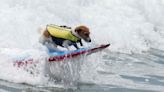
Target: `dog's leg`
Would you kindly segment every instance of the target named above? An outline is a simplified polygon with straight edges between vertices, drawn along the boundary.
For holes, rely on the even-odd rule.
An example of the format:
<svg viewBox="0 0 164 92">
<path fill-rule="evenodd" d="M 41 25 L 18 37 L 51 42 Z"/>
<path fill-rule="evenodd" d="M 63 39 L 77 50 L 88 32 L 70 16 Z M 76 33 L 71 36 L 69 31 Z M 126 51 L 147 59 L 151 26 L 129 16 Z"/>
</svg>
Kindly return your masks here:
<svg viewBox="0 0 164 92">
<path fill-rule="evenodd" d="M 72 45 L 77 49 L 79 49 L 78 45 L 75 43 Z"/>
<path fill-rule="evenodd" d="M 69 47 L 66 47 L 67 50 L 70 51 Z"/>
<path fill-rule="evenodd" d="M 62 45 L 64 47 L 68 50 L 70 50 L 69 47 L 71 43 L 71 41 L 69 40 L 65 40 Z"/>
<path fill-rule="evenodd" d="M 47 38 L 46 38 L 42 36 L 39 38 L 39 42 L 43 45 L 47 42 Z"/>
<path fill-rule="evenodd" d="M 49 51 L 50 52 L 61 51 L 56 47 L 58 46 L 53 43 L 46 43 L 45 45 Z"/>
</svg>

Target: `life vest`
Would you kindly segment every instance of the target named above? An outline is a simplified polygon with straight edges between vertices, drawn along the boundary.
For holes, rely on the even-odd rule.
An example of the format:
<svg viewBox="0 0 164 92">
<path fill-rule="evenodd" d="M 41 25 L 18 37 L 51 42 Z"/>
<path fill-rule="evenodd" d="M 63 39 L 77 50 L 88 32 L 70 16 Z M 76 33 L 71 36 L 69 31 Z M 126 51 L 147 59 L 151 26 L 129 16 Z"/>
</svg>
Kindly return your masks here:
<svg viewBox="0 0 164 92">
<path fill-rule="evenodd" d="M 51 24 L 50 24 L 48 25 L 47 26 L 47 30 L 52 37 L 65 39 L 66 40 L 70 40 L 74 42 L 79 42 L 80 39 L 72 34 L 71 31 L 71 29 L 66 28 Z"/>
</svg>

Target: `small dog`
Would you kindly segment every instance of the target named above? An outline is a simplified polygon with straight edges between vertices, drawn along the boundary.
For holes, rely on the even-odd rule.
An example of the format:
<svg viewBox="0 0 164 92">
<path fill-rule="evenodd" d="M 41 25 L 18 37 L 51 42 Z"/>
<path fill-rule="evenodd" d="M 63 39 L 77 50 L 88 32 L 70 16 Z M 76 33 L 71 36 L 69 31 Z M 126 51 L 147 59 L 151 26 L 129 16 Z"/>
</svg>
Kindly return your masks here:
<svg viewBox="0 0 164 92">
<path fill-rule="evenodd" d="M 91 42 L 90 33 L 89 28 L 83 25 L 76 26 L 73 30 L 71 27 L 63 26 L 59 26 L 52 24 L 50 24 L 45 27 L 39 30 L 41 34 L 39 41 L 41 43 L 47 47 L 49 49 L 53 47 L 53 49 L 57 49 L 57 46 L 59 46 L 67 48 L 69 51 L 69 48 L 68 47 L 73 45 L 77 50 L 79 48 L 77 44 L 78 43 L 80 43 L 81 46 L 83 46 L 81 39 L 82 39 L 86 42 Z"/>
</svg>

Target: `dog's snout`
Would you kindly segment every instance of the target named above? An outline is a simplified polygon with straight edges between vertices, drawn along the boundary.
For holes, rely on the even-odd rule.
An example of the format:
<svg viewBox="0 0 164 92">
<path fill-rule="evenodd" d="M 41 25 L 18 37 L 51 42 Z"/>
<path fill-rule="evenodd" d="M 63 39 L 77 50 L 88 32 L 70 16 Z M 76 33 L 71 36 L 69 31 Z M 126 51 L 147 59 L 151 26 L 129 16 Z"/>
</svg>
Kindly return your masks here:
<svg viewBox="0 0 164 92">
<path fill-rule="evenodd" d="M 87 42 L 91 42 L 90 36 L 89 38 L 85 39 L 83 39 Z"/>
</svg>

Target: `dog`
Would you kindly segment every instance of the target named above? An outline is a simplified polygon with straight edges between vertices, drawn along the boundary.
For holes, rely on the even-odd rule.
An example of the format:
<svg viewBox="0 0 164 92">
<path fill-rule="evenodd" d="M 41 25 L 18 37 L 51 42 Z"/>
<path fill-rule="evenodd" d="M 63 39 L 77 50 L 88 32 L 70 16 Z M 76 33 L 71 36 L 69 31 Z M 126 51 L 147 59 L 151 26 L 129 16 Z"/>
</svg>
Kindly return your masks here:
<svg viewBox="0 0 164 92">
<path fill-rule="evenodd" d="M 46 27 L 39 29 L 40 35 L 41 33 L 39 40 L 40 43 L 44 45 L 49 49 L 52 48 L 56 50 L 57 50 L 57 46 L 59 46 L 67 48 L 69 51 L 69 46 L 73 46 L 72 45 L 77 49 L 79 49 L 79 45 L 78 47 L 77 43 L 80 43 L 81 46 L 83 46 L 82 39 L 86 42 L 91 42 L 90 33 L 90 31 L 88 27 L 84 25 L 81 25 L 77 26 L 74 28 L 69 27 L 64 25 L 60 26 L 52 24 L 48 24 Z"/>
</svg>

